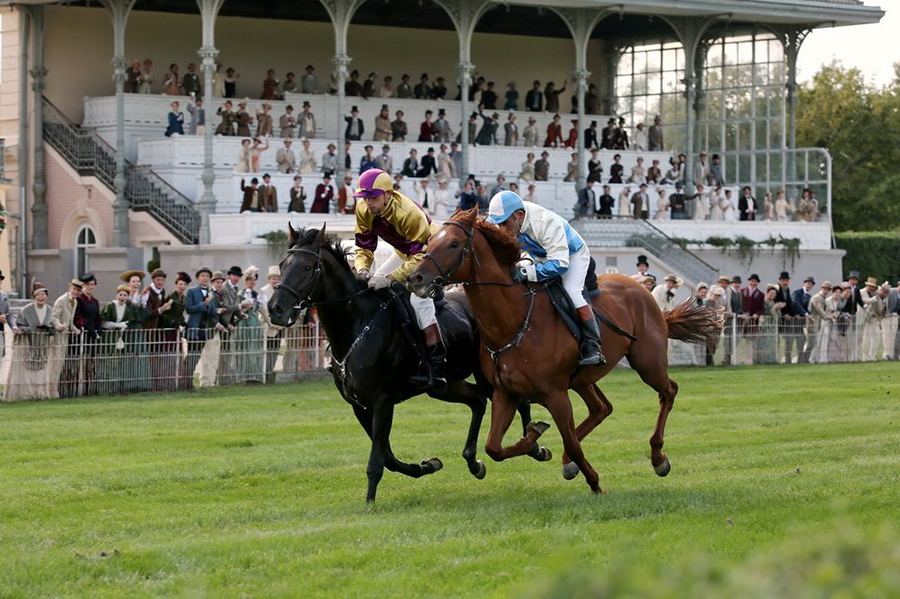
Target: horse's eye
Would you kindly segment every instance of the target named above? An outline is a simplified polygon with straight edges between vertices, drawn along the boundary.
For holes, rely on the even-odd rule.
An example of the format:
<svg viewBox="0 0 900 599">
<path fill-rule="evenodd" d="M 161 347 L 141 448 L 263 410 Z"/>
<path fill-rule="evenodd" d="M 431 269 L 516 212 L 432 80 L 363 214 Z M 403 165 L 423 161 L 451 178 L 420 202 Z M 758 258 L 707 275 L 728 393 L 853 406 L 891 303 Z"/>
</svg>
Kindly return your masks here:
<svg viewBox="0 0 900 599">
<path fill-rule="evenodd" d="M 450 246 L 453 249 L 458 248 L 460 244 L 458 241 L 453 241 Z"/>
<path fill-rule="evenodd" d="M 305 271 L 309 271 L 313 268 L 309 265 L 306 265 L 304 268 Z"/>
</svg>

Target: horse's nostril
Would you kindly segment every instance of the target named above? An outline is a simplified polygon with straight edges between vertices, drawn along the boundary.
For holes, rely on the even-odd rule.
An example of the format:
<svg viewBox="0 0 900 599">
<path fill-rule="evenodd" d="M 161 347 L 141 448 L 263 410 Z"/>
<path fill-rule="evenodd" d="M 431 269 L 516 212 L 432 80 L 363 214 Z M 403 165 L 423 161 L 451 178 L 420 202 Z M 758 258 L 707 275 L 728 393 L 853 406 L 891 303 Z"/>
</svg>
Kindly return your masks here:
<svg viewBox="0 0 900 599">
<path fill-rule="evenodd" d="M 421 274 L 415 274 L 410 278 L 410 282 L 414 285 L 417 285 L 421 283 L 423 278 Z"/>
</svg>

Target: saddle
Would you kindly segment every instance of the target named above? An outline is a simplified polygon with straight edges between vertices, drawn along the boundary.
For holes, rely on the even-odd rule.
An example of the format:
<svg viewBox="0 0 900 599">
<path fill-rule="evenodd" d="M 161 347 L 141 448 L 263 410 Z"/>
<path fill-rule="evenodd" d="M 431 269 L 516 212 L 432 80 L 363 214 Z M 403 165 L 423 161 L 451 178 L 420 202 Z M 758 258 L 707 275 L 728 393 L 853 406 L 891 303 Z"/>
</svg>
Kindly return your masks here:
<svg viewBox="0 0 900 599">
<path fill-rule="evenodd" d="M 561 277 L 554 277 L 546 288 L 549 298 L 578 343 L 582 343 L 582 335 L 579 323 L 579 317 L 569 297 L 562 284 Z M 623 330 L 596 309 L 593 305 L 592 300 L 601 294 L 595 272 L 596 264 L 593 256 L 590 261 L 582 294 L 587 303 L 591 307 L 602 333 L 602 324 L 605 323 L 616 333 L 632 340 L 637 340 L 634 336 Z"/>
</svg>

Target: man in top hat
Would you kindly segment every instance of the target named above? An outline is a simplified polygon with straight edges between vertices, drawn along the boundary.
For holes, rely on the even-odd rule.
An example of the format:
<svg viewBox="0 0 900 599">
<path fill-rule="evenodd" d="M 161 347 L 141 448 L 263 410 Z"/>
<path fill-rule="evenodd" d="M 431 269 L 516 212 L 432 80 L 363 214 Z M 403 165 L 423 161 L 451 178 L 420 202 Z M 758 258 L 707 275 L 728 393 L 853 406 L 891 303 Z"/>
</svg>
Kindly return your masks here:
<svg viewBox="0 0 900 599">
<path fill-rule="evenodd" d="M 751 353 L 751 362 L 755 362 L 753 354 L 756 352 L 757 335 L 759 331 L 759 321 L 763 316 L 765 312 L 765 293 L 759 288 L 760 278 L 758 274 L 752 273 L 748 279 L 748 285 L 741 289 L 741 303 L 744 320 L 743 333 L 747 336 Z"/>
<path fill-rule="evenodd" d="M 863 307 L 863 301 L 859 284 L 860 278 L 859 272 L 851 269 L 847 281 L 849 284 L 851 289 L 852 301 L 847 307 L 847 312 L 851 314 L 857 314 L 857 309 Z"/>
<path fill-rule="evenodd" d="M 167 274 L 162 268 L 155 268 L 150 275 L 151 284 L 142 291 L 141 300 L 145 310 L 145 317 L 143 321 L 144 330 L 148 330 L 147 339 L 151 353 L 150 364 L 150 371 L 154 390 L 172 390 L 176 389 L 175 369 L 170 357 L 175 355 L 177 331 L 171 328 L 165 328 L 164 316 L 172 307 L 173 301 L 165 291 Z"/>
<path fill-rule="evenodd" d="M 15 317 L 10 310 L 8 294 L 0 289 L 0 360 L 5 354 L 5 330 L 8 326 L 11 329 L 15 328 Z M 0 270 L 0 282 L 6 278 Z"/>
<path fill-rule="evenodd" d="M 601 131 L 601 143 L 600 145 L 601 149 L 614 149 L 614 145 L 617 135 L 616 122 L 614 118 L 610 118 L 607 122 L 607 126 Z"/>
<path fill-rule="evenodd" d="M 391 140 L 392 133 L 391 126 L 391 121 L 389 117 L 389 110 L 387 104 L 382 104 L 379 114 L 375 118 L 375 130 L 373 138 L 374 141 L 379 141 L 386 142 Z"/>
<path fill-rule="evenodd" d="M 640 254 L 642 255 L 638 255 L 637 260 L 636 266 L 638 273 L 642 277 L 649 276 L 649 264 L 648 259 L 646 255 Z"/>
<path fill-rule="evenodd" d="M 597 135 L 597 131 L 598 125 L 596 120 L 592 120 L 590 126 L 585 129 L 584 144 L 585 149 L 589 149 L 598 148 L 599 146 Z"/>
<path fill-rule="evenodd" d="M 445 84 L 445 80 L 443 76 L 438 76 L 435 80 L 435 82 L 431 89 L 431 96 L 433 99 L 440 100 L 444 99 L 447 93 L 447 88 Z"/>
<path fill-rule="evenodd" d="M 785 344 L 785 357 L 784 362 L 788 364 L 793 362 L 792 354 L 794 345 L 798 343 L 796 328 L 794 325 L 794 317 L 797 313 L 797 309 L 794 305 L 792 292 L 789 287 L 790 281 L 790 276 L 788 272 L 782 271 L 779 276 L 775 302 L 784 304 L 780 311 L 780 318 L 778 324 L 778 332 L 784 338 Z"/>
<path fill-rule="evenodd" d="M 723 287 L 724 293 L 723 299 L 725 308 L 725 340 L 723 365 L 731 365 L 732 361 L 732 356 L 736 354 L 736 351 L 740 329 L 739 325 L 742 320 L 743 310 L 741 288 L 742 280 L 740 276 L 736 275 L 732 277 L 728 286 Z"/>
<path fill-rule="evenodd" d="M 809 302 L 809 309 L 810 319 L 808 323 L 808 335 L 812 349 L 809 356 L 809 362 L 823 364 L 828 362 L 828 340 L 831 329 L 830 323 L 833 318 L 827 307 L 827 301 L 831 294 L 833 285 L 828 281 L 824 281 L 819 291 L 812 295 Z"/>
<path fill-rule="evenodd" d="M 438 116 L 433 125 L 434 135 L 434 142 L 447 143 L 451 142 L 452 131 L 449 123 L 446 117 L 446 111 L 443 107 L 438 110 Z"/>
<path fill-rule="evenodd" d="M 649 151 L 664 151 L 664 138 L 663 129 L 661 125 L 661 118 L 658 114 L 654 119 L 654 124 L 648 129 L 648 135 Z"/>
<path fill-rule="evenodd" d="M 345 139 L 353 141 L 361 139 L 364 132 L 364 125 L 362 121 L 359 117 L 359 111 L 356 105 L 352 106 L 350 115 L 343 117 L 346 123 L 345 134 Z"/>
<path fill-rule="evenodd" d="M 886 302 L 889 291 L 882 292 L 875 277 L 869 276 L 866 281 L 865 288 L 860 291 L 862 302 L 861 318 L 862 324 L 862 336 L 861 359 L 865 361 L 875 361 L 880 338 L 881 322 L 886 312 Z"/>
<path fill-rule="evenodd" d="M 272 183 L 270 174 L 266 173 L 263 176 L 263 184 L 258 188 L 260 197 L 261 208 L 263 212 L 272 213 L 278 212 L 277 189 Z"/>
<path fill-rule="evenodd" d="M 815 335 L 810 333 L 809 323 L 812 319 L 809 310 L 809 306 L 812 296 L 812 290 L 815 284 L 814 278 L 810 276 L 805 279 L 802 287 L 794 291 L 792 295 L 792 299 L 795 311 L 795 328 L 798 338 L 798 363 L 808 363 L 815 341 Z"/>
<path fill-rule="evenodd" d="M 392 282 L 403 282 L 422 260 L 426 252 L 428 238 L 438 230 L 437 226 L 430 222 L 424 211 L 412 200 L 394 189 L 390 175 L 379 169 L 372 169 L 360 175 L 357 193 L 355 238 L 356 246 L 355 268 L 359 276 L 367 280 L 369 287 L 377 290 L 388 287 Z M 410 298 L 419 328 L 423 331 L 427 358 L 419 372 L 410 381 L 418 388 L 424 389 L 445 384 L 444 365 L 446 350 L 436 319 L 433 299 L 412 294 Z M 393 246 L 395 251 L 373 273 L 371 270 L 379 238 Z"/>
<path fill-rule="evenodd" d="M 309 101 L 303 101 L 302 110 L 298 117 L 299 137 L 312 140 L 316 138 L 316 120 L 314 115 L 311 111 L 311 105 Z"/>
<path fill-rule="evenodd" d="M 295 131 L 297 123 L 297 117 L 293 114 L 294 110 L 293 106 L 289 104 L 286 107 L 286 113 L 279 118 L 279 124 L 282 138 L 291 139 L 295 136 Z"/>
</svg>

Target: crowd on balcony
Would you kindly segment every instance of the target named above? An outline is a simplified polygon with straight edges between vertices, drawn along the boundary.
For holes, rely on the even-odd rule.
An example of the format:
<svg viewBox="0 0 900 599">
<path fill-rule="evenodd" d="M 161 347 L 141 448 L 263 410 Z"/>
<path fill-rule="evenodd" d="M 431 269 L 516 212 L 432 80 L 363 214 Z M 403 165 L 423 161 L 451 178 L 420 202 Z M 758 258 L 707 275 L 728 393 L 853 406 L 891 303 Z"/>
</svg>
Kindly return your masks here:
<svg viewBox="0 0 900 599">
<path fill-rule="evenodd" d="M 11 361 L 4 399 L 8 401 L 147 391 L 168 391 L 193 388 L 199 363 L 200 381 L 207 385 L 274 381 L 276 363 L 281 356 L 284 372 L 325 366 L 315 310 L 307 311 L 295 325 L 287 329 L 271 324 L 266 305 L 281 277 L 277 264 L 269 267 L 263 287 L 258 268 L 233 266 L 224 271 L 202 267 L 192 275 L 178 271 L 173 281 L 160 267 L 148 274 L 133 269 L 122 273 L 119 287 L 99 291 L 96 277 L 88 272 L 70 282 L 67 289 L 52 302 L 50 290 L 36 281 L 31 288 L 32 301 L 14 315 L 5 294 L 0 291 L 0 332 L 13 335 Z M 792 287 L 790 274 L 783 271 L 777 281 L 763 286 L 759 276 L 751 273 L 745 286 L 741 276 L 721 276 L 715 284 L 698 283 L 688 300 L 721 311 L 726 319 L 723 335 L 705 346 L 688 349 L 697 365 L 749 363 L 820 363 L 879 359 L 896 360 L 900 357 L 900 281 L 895 286 L 868 276 L 864 284 L 855 270 L 843 283 L 820 283 L 807 276 L 800 287 Z M 650 272 L 647 258 L 640 255 L 633 278 L 646 287 L 662 310 L 673 310 L 682 280 L 673 273 L 659 279 Z M 101 295 L 111 299 L 101 305 Z"/>
</svg>

